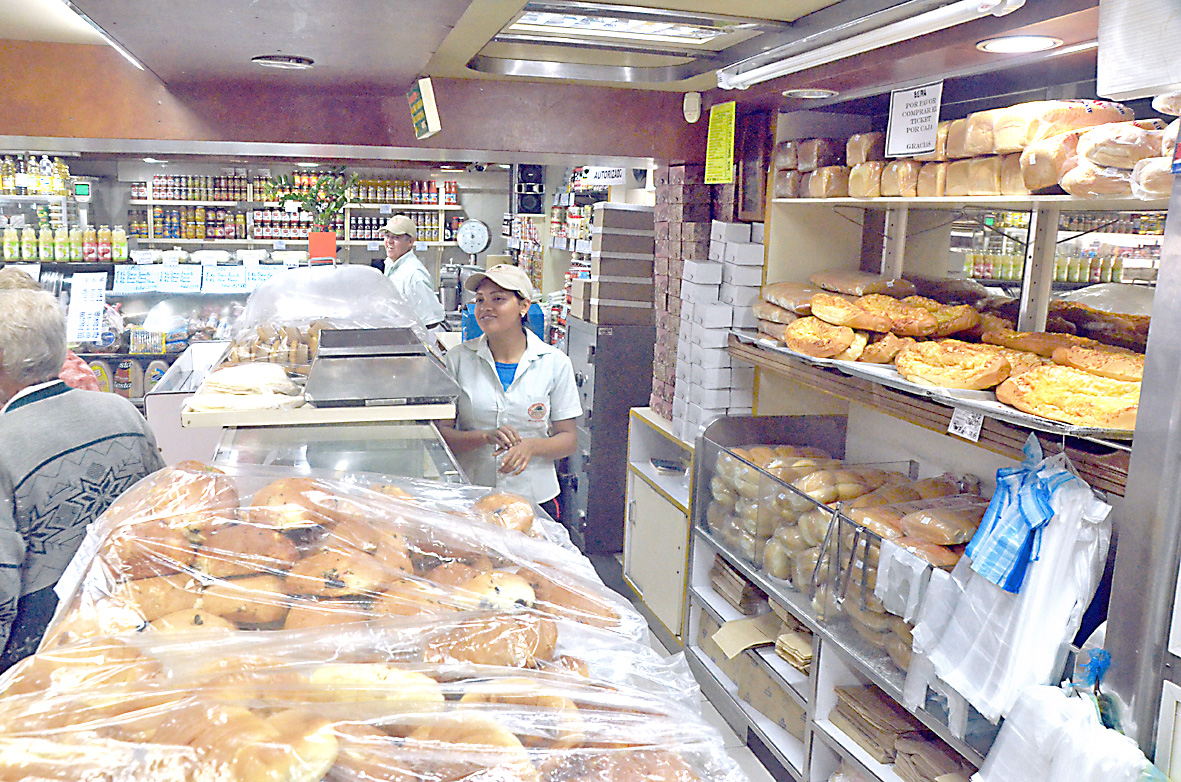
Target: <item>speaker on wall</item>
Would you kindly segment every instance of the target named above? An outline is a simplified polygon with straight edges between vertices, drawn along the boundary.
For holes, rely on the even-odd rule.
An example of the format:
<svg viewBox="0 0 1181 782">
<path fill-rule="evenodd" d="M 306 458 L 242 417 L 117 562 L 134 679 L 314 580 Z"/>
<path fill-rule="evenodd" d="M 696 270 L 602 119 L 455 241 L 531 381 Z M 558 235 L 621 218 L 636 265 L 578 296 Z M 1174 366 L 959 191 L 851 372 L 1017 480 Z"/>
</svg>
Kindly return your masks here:
<svg viewBox="0 0 1181 782">
<path fill-rule="evenodd" d="M 513 195 L 515 211 L 519 214 L 540 215 L 545 214 L 544 193 L 544 185 L 545 167 L 541 165 L 525 164 L 518 164 L 514 166 L 513 187 Z"/>
</svg>

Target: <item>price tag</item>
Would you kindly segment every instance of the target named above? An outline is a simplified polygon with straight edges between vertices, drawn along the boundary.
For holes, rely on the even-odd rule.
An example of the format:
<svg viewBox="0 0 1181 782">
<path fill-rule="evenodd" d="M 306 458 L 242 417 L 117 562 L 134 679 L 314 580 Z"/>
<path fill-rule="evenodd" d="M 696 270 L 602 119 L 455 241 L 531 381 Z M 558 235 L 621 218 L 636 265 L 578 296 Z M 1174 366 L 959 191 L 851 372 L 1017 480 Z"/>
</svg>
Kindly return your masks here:
<svg viewBox="0 0 1181 782">
<path fill-rule="evenodd" d="M 273 243 L 273 250 L 286 250 L 286 242 L 283 240 L 275 240 Z"/>
<path fill-rule="evenodd" d="M 369 241 L 367 245 L 367 251 L 372 252 L 379 252 L 382 248 L 382 243 L 373 241 Z"/>
<path fill-rule="evenodd" d="M 203 266 L 201 289 L 202 293 L 234 293 L 246 291 L 246 272 L 243 266 L 215 266 Z"/>
<path fill-rule="evenodd" d="M 72 276 L 70 300 L 67 312 L 67 342 L 98 342 L 101 338 L 101 329 L 108 275 L 105 271 L 96 273 L 77 273 Z"/>
<path fill-rule="evenodd" d="M 275 264 L 260 265 L 256 264 L 252 267 L 245 267 L 245 286 L 246 290 L 253 291 L 253 290 L 279 272 L 284 271 L 286 267 Z"/>
<path fill-rule="evenodd" d="M 165 266 L 160 268 L 160 278 L 158 290 L 162 292 L 175 293 L 200 292 L 201 288 L 202 274 L 202 267 L 193 265 L 177 266 Z"/>
<path fill-rule="evenodd" d="M 112 292 L 116 294 L 130 294 L 155 291 L 158 287 L 160 267 L 152 266 L 142 266 L 116 265 L 115 270 L 113 288 Z"/>
<path fill-rule="evenodd" d="M 289 200 L 284 202 L 283 206 L 285 213 L 298 213 L 300 206 L 298 201 Z"/>
<path fill-rule="evenodd" d="M 393 213 L 393 206 L 389 204 L 384 204 L 379 207 L 380 214 L 385 215 L 389 215 Z"/>
<path fill-rule="evenodd" d="M 287 268 L 294 268 L 299 266 L 301 261 L 296 257 L 288 257 L 284 259 L 284 266 Z"/>
<path fill-rule="evenodd" d="M 979 412 L 956 407 L 949 422 L 948 433 L 955 435 L 972 442 L 977 442 L 984 419 L 984 415 Z"/>
<path fill-rule="evenodd" d="M 423 241 L 417 241 L 414 245 L 414 251 L 417 253 L 426 251 L 428 247 L 427 243 Z"/>
</svg>

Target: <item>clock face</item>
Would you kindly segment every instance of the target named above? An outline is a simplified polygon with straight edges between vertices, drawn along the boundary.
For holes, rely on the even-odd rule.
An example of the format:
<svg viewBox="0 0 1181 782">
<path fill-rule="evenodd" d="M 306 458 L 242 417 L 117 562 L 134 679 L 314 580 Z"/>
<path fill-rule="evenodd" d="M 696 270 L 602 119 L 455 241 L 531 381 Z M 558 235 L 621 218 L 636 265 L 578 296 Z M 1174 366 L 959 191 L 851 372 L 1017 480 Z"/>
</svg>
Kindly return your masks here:
<svg viewBox="0 0 1181 782">
<path fill-rule="evenodd" d="M 462 251 L 471 254 L 476 254 L 485 251 L 490 243 L 490 234 L 487 225 L 481 221 L 474 219 L 468 219 L 459 226 L 457 233 L 457 243 Z"/>
</svg>

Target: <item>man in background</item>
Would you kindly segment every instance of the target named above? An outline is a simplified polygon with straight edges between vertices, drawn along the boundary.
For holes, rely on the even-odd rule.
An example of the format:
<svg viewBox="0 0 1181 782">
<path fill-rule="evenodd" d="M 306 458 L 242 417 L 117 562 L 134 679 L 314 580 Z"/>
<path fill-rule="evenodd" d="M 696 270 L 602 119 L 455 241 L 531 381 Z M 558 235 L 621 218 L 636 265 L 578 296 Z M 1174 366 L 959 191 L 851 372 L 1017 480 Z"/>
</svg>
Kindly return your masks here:
<svg viewBox="0 0 1181 782">
<path fill-rule="evenodd" d="M 425 328 L 431 328 L 444 321 L 445 313 L 437 295 L 435 286 L 428 271 L 413 251 L 417 237 L 417 229 L 413 220 L 404 215 L 395 215 L 378 231 L 383 238 L 386 255 L 384 274 L 392 281 Z"/>
</svg>

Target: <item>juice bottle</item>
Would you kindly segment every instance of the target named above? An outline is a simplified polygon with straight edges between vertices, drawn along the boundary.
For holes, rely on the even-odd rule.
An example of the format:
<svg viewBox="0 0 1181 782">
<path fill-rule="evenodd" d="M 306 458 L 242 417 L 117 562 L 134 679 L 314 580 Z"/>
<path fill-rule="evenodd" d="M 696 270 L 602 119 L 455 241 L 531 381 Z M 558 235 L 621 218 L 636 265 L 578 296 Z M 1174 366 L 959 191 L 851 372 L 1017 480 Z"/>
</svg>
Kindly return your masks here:
<svg viewBox="0 0 1181 782">
<path fill-rule="evenodd" d="M 104 225 L 99 228 L 97 235 L 97 260 L 101 262 L 110 262 L 112 258 L 111 254 L 112 248 L 112 234 L 109 226 Z"/>
<path fill-rule="evenodd" d="M 5 228 L 3 236 L 3 258 L 5 262 L 16 261 L 20 259 L 20 235 L 18 231 L 15 227 L 9 226 Z"/>
<path fill-rule="evenodd" d="M 32 226 L 25 226 L 21 232 L 21 257 L 26 261 L 36 261 L 38 257 L 37 248 L 37 233 Z"/>
<path fill-rule="evenodd" d="M 53 249 L 53 233 L 51 228 L 47 224 L 43 224 L 38 232 L 38 259 L 42 262 L 50 262 L 54 260 Z"/>
<path fill-rule="evenodd" d="M 15 166 L 11 156 L 5 156 L 0 164 L 0 194 L 7 195 L 11 195 L 15 194 Z"/>
<path fill-rule="evenodd" d="M 64 227 L 58 227 L 54 232 L 54 259 L 60 262 L 70 260 L 69 237 L 69 231 Z"/>
<path fill-rule="evenodd" d="M 84 256 L 84 231 L 79 227 L 74 227 L 69 229 L 69 260 L 73 262 L 77 262 L 82 260 Z"/>
<path fill-rule="evenodd" d="M 112 230 L 111 247 L 111 261 L 118 263 L 122 263 L 128 261 L 128 247 L 126 230 L 121 226 L 117 226 Z"/>
<path fill-rule="evenodd" d="M 57 195 L 68 195 L 67 185 L 70 176 L 68 167 L 62 159 L 59 157 L 54 159 L 55 181 L 57 188 Z"/>
<path fill-rule="evenodd" d="M 97 233 L 94 228 L 88 227 L 83 231 L 82 238 L 82 260 L 86 262 L 94 262 L 98 260 Z"/>
</svg>

